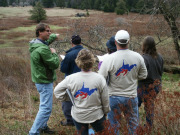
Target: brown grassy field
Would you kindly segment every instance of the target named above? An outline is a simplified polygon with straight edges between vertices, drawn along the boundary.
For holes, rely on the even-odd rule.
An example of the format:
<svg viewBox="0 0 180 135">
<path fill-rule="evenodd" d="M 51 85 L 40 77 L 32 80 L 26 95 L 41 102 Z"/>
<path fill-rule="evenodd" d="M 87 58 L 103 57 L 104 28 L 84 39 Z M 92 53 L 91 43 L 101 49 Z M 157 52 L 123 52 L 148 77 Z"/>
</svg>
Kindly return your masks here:
<svg viewBox="0 0 180 135">
<path fill-rule="evenodd" d="M 28 48 L 28 42 L 34 38 L 35 38 L 35 29 L 36 23 L 28 19 L 29 16 L 28 11 L 32 7 L 14 7 L 4 8 L 0 7 L 0 84 L 0 135 L 26 135 L 31 127 L 34 119 L 38 110 L 39 100 L 39 95 L 34 85 L 31 80 L 29 55 Z M 131 42 L 130 46 L 132 49 L 141 53 L 141 44 L 144 37 L 148 35 L 153 35 L 158 43 L 158 38 L 156 38 L 157 31 L 162 30 L 158 23 L 158 20 L 154 19 L 152 24 L 150 21 L 152 21 L 151 16 L 147 15 L 141 15 L 130 13 L 127 15 L 117 15 L 114 13 L 104 13 L 97 11 L 89 11 L 90 15 L 89 17 L 76 18 L 74 15 L 79 12 L 85 12 L 85 10 L 63 9 L 53 8 L 55 9 L 46 9 L 48 17 L 44 22 L 49 24 L 52 30 L 52 32 L 60 34 L 60 39 L 50 46 L 57 48 L 56 49 L 59 54 L 64 54 L 66 50 L 70 48 L 70 37 L 74 34 L 78 34 L 82 37 L 82 41 L 85 45 L 85 47 L 90 46 L 94 54 L 102 54 L 106 49 L 105 45 L 108 39 L 120 29 L 124 29 L 128 30 L 131 36 Z M 179 75 L 172 75 L 164 72 L 163 79 L 163 90 L 159 95 L 156 102 L 157 103 L 155 117 L 155 127 L 151 134 L 179 134 L 180 124 L 179 118 L 180 118 L 179 112 L 180 106 L 179 101 L 180 91 L 180 87 Z M 58 135 L 72 135 L 76 132 L 74 127 L 67 127 L 65 128 L 59 125 L 60 121 L 64 119 L 61 108 L 61 103 L 54 98 L 52 115 L 49 120 L 48 124 L 56 130 Z M 159 52 L 163 55 L 166 63 L 177 64 L 177 57 L 173 45 L 172 39 L 169 38 L 157 46 Z M 64 78 L 64 75 L 57 70 L 58 79 L 54 84 L 54 86 Z M 140 107 L 141 125 L 144 125 L 144 111 Z M 161 32 L 161 36 L 164 40 L 167 37 L 166 32 Z M 126 130 L 122 128 L 121 130 L 122 134 L 127 134 Z M 163 25 L 167 28 L 167 24 L 164 21 Z M 97 72 L 97 62 L 94 69 Z M 145 134 L 146 131 L 142 130 L 141 134 Z M 163 20 L 162 16 L 158 16 L 158 18 Z M 124 122 L 122 127 L 126 128 L 125 123 Z"/>
</svg>

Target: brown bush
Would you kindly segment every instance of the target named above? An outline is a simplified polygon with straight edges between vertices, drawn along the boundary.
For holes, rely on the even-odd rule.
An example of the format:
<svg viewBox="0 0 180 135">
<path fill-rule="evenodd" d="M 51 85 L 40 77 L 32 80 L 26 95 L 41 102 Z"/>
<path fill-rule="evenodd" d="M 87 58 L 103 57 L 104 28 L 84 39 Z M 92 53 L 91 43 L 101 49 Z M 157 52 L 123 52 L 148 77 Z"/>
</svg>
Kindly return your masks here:
<svg viewBox="0 0 180 135">
<path fill-rule="evenodd" d="M 10 32 L 6 34 L 6 38 L 8 39 L 12 39 L 19 38 L 25 36 L 25 33 L 23 32 Z"/>
<path fill-rule="evenodd" d="M 6 41 L 0 40 L 0 44 L 4 44 L 5 42 Z"/>
<path fill-rule="evenodd" d="M 7 30 L 21 26 L 21 27 L 24 26 L 28 26 L 33 24 L 33 22 L 29 20 L 25 17 L 12 17 L 10 18 L 11 17 L 7 18 L 0 19 L 0 25 L 1 23 L 0 28 L 0 30 Z"/>
<path fill-rule="evenodd" d="M 0 66 L 0 85 L 4 87 L 6 89 L 2 90 L 4 91 L 8 90 L 14 92 L 14 93 L 18 93 L 22 92 L 23 94 L 24 88 L 25 90 L 27 84 L 30 83 L 31 79 L 29 78 L 31 77 L 30 70 L 30 62 L 22 57 L 14 56 L 1 55 L 0 58 L 0 64 L 3 66 Z"/>
</svg>

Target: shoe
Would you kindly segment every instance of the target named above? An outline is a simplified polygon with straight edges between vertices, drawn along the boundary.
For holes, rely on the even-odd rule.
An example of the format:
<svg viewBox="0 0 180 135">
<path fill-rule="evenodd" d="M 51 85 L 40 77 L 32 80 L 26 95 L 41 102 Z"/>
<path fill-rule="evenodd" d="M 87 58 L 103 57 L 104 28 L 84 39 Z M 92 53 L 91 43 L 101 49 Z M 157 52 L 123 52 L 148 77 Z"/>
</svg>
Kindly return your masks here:
<svg viewBox="0 0 180 135">
<path fill-rule="evenodd" d="M 55 131 L 54 131 L 47 126 L 45 129 L 40 129 L 40 133 L 53 134 L 55 134 Z"/>
<path fill-rule="evenodd" d="M 62 121 L 59 123 L 63 126 L 75 126 L 73 122 L 69 122 L 65 121 L 67 122 Z"/>
</svg>

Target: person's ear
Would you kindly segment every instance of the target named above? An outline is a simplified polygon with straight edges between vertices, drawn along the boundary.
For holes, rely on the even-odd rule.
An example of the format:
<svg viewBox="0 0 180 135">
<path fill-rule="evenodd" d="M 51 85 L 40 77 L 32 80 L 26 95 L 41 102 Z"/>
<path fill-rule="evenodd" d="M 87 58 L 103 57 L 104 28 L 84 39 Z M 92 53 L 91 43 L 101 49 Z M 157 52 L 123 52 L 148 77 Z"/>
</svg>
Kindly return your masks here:
<svg viewBox="0 0 180 135">
<path fill-rule="evenodd" d="M 41 31 L 37 31 L 39 32 L 39 36 L 40 35 L 43 33 Z"/>
<path fill-rule="evenodd" d="M 118 46 L 118 44 L 116 40 L 115 41 L 115 45 Z"/>
</svg>

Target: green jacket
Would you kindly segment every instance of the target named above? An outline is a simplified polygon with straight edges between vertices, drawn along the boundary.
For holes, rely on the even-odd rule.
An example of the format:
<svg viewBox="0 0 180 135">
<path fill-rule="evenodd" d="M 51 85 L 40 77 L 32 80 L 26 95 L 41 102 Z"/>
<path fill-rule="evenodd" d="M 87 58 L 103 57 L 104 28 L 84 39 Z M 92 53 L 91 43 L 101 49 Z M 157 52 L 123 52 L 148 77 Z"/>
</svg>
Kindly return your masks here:
<svg viewBox="0 0 180 135">
<path fill-rule="evenodd" d="M 31 73 L 32 81 L 36 83 L 52 83 L 55 79 L 56 81 L 56 77 L 55 68 L 56 70 L 59 66 L 59 64 L 60 64 L 58 55 L 55 53 L 51 53 L 49 46 L 45 44 L 39 40 L 37 39 L 32 39 L 34 40 L 30 41 L 30 48 L 29 48 L 31 60 Z M 49 44 L 55 40 L 56 39 L 56 35 L 55 34 L 51 34 L 49 38 L 46 42 Z"/>
</svg>

